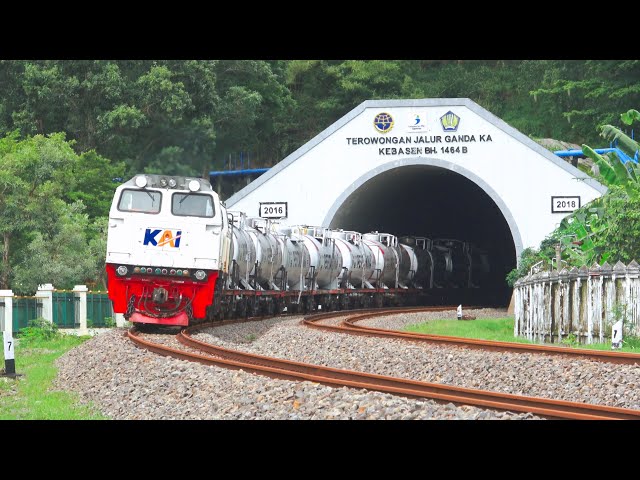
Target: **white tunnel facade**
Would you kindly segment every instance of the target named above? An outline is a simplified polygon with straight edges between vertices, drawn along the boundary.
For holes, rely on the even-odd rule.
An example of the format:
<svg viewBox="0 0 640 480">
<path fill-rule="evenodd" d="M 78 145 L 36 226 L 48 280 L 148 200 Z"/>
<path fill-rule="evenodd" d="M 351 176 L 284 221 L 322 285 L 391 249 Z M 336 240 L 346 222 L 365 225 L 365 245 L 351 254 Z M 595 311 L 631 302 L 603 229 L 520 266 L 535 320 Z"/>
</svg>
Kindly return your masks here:
<svg viewBox="0 0 640 480">
<path fill-rule="evenodd" d="M 402 186 L 393 185 L 394 173 L 412 167 L 411 187 L 420 191 L 422 183 L 415 183 L 415 176 L 429 178 L 431 174 L 445 178 L 459 177 L 481 189 L 500 212 L 509 230 L 516 256 L 526 247 L 536 247 L 572 209 L 585 204 L 603 194 L 605 187 L 533 141 L 469 99 L 424 99 L 420 100 L 384 100 L 364 102 L 226 201 L 228 207 L 257 217 L 261 202 L 287 202 L 288 216 L 282 223 L 328 226 L 346 229 L 357 220 L 340 213 L 345 204 L 354 201 L 367 186 L 377 183 L 377 195 L 366 197 L 380 210 L 385 208 L 387 216 L 422 208 L 424 199 L 407 200 Z M 472 207 L 477 197 L 456 198 L 455 192 L 447 192 L 448 203 L 454 200 L 460 213 Z M 429 203 L 431 208 L 446 212 L 447 202 L 435 192 Z M 419 233 L 420 225 L 407 225 L 403 233 Z M 368 211 L 366 205 L 353 209 L 355 215 Z M 482 212 L 468 221 L 482 223 Z M 404 214 L 407 223 L 411 223 L 411 214 Z M 379 182 L 371 182 L 379 176 Z"/>
</svg>

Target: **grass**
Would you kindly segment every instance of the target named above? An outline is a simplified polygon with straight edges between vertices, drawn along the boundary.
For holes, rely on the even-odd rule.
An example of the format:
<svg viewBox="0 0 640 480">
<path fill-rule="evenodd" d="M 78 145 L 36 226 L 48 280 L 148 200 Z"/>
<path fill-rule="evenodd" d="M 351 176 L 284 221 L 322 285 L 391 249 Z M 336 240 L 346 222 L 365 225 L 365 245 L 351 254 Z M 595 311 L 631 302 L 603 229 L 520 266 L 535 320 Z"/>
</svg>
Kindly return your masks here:
<svg viewBox="0 0 640 480">
<path fill-rule="evenodd" d="M 408 325 L 404 330 L 427 334 L 444 335 L 488 340 L 524 343 L 534 343 L 524 338 L 515 338 L 513 334 L 514 324 L 514 318 L 491 318 L 489 319 L 480 319 L 469 321 L 460 321 L 456 319 L 451 319 L 433 320 L 420 324 Z"/>
<path fill-rule="evenodd" d="M 536 343 L 522 337 L 514 337 L 514 317 L 481 319 L 469 321 L 460 321 L 456 319 L 448 319 L 434 320 L 418 324 L 407 325 L 404 330 L 427 334 L 444 335 L 487 340 L 521 343 Z M 550 344 L 557 346 L 603 350 L 611 350 L 611 343 L 579 344 L 575 341 L 566 340 L 562 343 Z M 633 353 L 640 353 L 640 339 L 628 337 L 623 340 L 623 348 L 617 351 Z"/>
<path fill-rule="evenodd" d="M 105 419 L 93 406 L 81 405 L 76 394 L 50 390 L 57 371 L 54 361 L 67 351 L 90 338 L 84 337 L 57 335 L 52 338 L 19 338 L 15 349 L 16 373 L 24 375 L 15 379 L 0 377 L 0 420 L 60 420 Z M 4 357 L 0 349 L 1 369 L 4 369 Z"/>
</svg>

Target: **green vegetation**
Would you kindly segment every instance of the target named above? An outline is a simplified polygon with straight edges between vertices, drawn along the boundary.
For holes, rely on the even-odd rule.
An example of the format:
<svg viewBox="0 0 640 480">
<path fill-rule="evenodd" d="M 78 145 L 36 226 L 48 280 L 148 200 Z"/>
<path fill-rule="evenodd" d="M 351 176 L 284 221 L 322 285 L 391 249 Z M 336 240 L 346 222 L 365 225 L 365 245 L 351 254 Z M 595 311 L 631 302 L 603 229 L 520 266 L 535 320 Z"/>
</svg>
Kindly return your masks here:
<svg viewBox="0 0 640 480">
<path fill-rule="evenodd" d="M 640 167 L 632 162 L 624 163 L 616 151 L 601 156 L 585 143 L 582 147 L 584 153 L 594 161 L 598 170 L 596 177 L 609 189 L 605 195 L 583 206 L 562 220 L 558 228 L 543 241 L 538 249 L 527 249 L 522 252 L 519 267 L 511 271 L 507 276 L 507 282 L 512 286 L 516 280 L 528 274 L 532 266 L 541 261 L 544 267 L 549 268 L 551 261 L 556 255 L 555 246 L 561 244 L 561 257 L 571 267 L 591 266 L 595 263 L 603 264 L 605 262 L 612 264 L 620 261 L 626 264 L 633 260 L 640 260 L 640 175 Z M 602 136 L 608 140 L 616 141 L 619 149 L 630 157 L 635 157 L 640 149 L 640 144 L 628 136 L 620 129 L 611 125 L 604 125 L 599 128 Z M 620 115 L 621 123 L 631 126 L 634 121 L 640 120 L 640 112 L 632 109 Z"/>
<path fill-rule="evenodd" d="M 89 337 L 66 336 L 58 333 L 55 328 L 39 326 L 50 322 L 35 321 L 30 327 L 23 329 L 16 343 L 16 372 L 23 375 L 15 379 L 0 377 L 0 419 L 12 419 L 16 420 L 29 419 L 33 420 L 66 419 L 72 420 L 83 419 L 102 419 L 106 418 L 96 411 L 94 407 L 79 404 L 77 396 L 66 392 L 50 390 L 57 371 L 53 362 L 64 353 L 86 341 Z M 4 358 L 0 354 L 0 359 L 4 369 Z"/>
<path fill-rule="evenodd" d="M 95 325 L 93 320 L 89 319 L 87 319 L 87 327 L 90 328 L 113 328 L 117 327 L 115 317 L 105 317 L 101 323 L 100 322 L 98 326 Z"/>
<path fill-rule="evenodd" d="M 434 320 L 419 324 L 409 325 L 404 330 L 427 334 L 444 335 L 487 340 L 526 343 L 533 343 L 528 340 L 521 338 L 514 338 L 514 321 L 513 317 L 506 317 L 504 318 L 478 319 L 470 321 L 465 321 L 454 319 L 450 319 Z"/>
<path fill-rule="evenodd" d="M 535 343 L 523 337 L 514 337 L 514 318 L 509 316 L 504 318 L 479 319 L 471 321 L 462 321 L 455 319 L 440 319 L 406 326 L 405 330 L 419 333 L 498 341 L 521 343 Z M 603 350 L 611 350 L 611 343 L 580 344 L 574 334 L 568 334 L 559 345 L 554 343 L 550 345 L 579 348 Z M 636 353 L 640 353 L 640 338 L 626 335 L 623 339 L 623 347 L 617 351 Z"/>
</svg>

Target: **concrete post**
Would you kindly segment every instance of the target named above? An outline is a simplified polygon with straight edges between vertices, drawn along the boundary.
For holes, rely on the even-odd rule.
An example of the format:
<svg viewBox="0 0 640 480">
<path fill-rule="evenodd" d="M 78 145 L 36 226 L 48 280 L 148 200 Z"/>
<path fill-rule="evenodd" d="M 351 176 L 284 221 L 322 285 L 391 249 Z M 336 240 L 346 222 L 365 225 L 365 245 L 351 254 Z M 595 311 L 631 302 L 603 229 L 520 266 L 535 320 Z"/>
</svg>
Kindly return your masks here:
<svg viewBox="0 0 640 480">
<path fill-rule="evenodd" d="M 116 324 L 117 327 L 124 327 L 125 325 L 125 321 L 124 314 L 120 313 L 114 313 Z"/>
<path fill-rule="evenodd" d="M 12 327 L 13 321 L 12 306 L 14 294 L 13 294 L 12 290 L 0 290 L 0 330 L 4 332 L 5 331 L 12 335 Z"/>
<path fill-rule="evenodd" d="M 55 289 L 52 284 L 48 283 L 43 285 L 39 285 L 38 289 L 35 295 L 35 297 L 42 299 L 42 318 L 43 318 L 53 323 L 53 307 L 52 294 Z"/>
<path fill-rule="evenodd" d="M 73 291 L 74 297 L 79 298 L 79 304 L 77 304 L 77 308 L 79 308 L 78 316 L 80 325 L 78 331 L 78 335 L 88 335 L 87 322 L 87 293 L 88 289 L 86 285 L 75 285 Z"/>
</svg>

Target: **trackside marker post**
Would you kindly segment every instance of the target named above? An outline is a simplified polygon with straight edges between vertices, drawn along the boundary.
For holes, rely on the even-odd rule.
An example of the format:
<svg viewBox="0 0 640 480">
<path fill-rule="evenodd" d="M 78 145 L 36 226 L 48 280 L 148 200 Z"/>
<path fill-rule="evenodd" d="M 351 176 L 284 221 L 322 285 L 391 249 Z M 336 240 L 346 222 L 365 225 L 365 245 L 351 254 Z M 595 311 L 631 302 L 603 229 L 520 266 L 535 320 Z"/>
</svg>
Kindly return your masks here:
<svg viewBox="0 0 640 480">
<path fill-rule="evenodd" d="M 15 364 L 14 343 L 12 333 L 8 331 L 3 331 L 4 355 L 5 363 L 5 367 L 4 371 L 3 376 L 16 377 L 17 375 L 15 371 Z"/>
<path fill-rule="evenodd" d="M 13 293 L 11 290 L 0 290 L 0 328 L 2 331 L 5 366 L 4 370 L 0 372 L 0 376 L 15 378 L 21 375 L 15 373 L 15 344 L 12 333 Z"/>
<path fill-rule="evenodd" d="M 460 304 L 457 308 L 457 319 L 460 320 L 462 319 L 462 305 Z"/>
<path fill-rule="evenodd" d="M 622 346 L 622 338 L 623 322 L 621 319 L 612 326 L 612 349 L 620 349 Z"/>
</svg>

